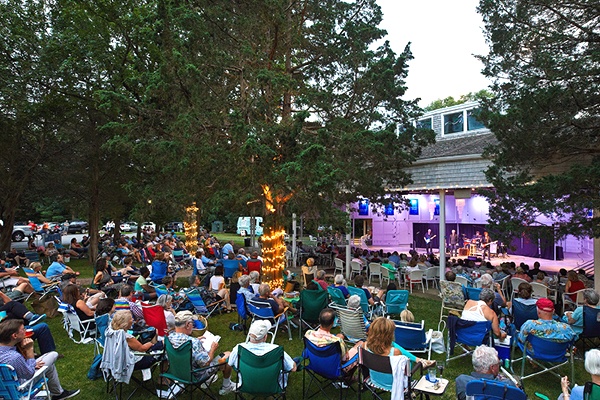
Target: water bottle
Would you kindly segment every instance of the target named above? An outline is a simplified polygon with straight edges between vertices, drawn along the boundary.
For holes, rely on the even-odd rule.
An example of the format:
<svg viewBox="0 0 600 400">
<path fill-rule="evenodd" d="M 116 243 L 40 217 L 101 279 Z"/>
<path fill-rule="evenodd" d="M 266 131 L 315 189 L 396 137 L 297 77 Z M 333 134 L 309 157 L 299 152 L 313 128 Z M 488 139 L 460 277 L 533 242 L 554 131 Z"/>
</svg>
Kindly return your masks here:
<svg viewBox="0 0 600 400">
<path fill-rule="evenodd" d="M 499 324 L 499 326 L 500 330 L 505 331 L 506 331 L 506 325 L 505 318 L 501 318 Z"/>
</svg>

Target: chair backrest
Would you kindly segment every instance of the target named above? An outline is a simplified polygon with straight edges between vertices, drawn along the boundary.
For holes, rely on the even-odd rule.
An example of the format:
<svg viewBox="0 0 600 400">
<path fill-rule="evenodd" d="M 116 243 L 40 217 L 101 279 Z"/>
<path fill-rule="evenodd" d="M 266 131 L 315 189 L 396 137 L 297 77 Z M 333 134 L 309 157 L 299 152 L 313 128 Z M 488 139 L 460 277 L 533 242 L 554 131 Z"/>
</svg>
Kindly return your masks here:
<svg viewBox="0 0 600 400">
<path fill-rule="evenodd" d="M 269 304 L 258 302 L 252 301 L 247 302 L 248 310 L 252 315 L 260 318 L 267 319 L 274 319 L 275 317 L 273 310 Z"/>
<path fill-rule="evenodd" d="M 165 285 L 161 284 L 153 284 L 152 286 L 154 287 L 157 294 L 157 296 L 165 295 L 169 295 L 170 294 L 168 289 L 167 289 Z"/>
<path fill-rule="evenodd" d="M 393 373 L 390 356 L 383 356 L 375 354 L 364 348 L 360 347 L 359 350 L 359 360 L 358 362 L 361 374 L 365 378 L 363 379 L 369 378 L 370 383 L 380 389 L 391 391 L 385 388 L 386 383 L 378 381 L 384 376 L 389 376 L 389 381 L 393 383 Z M 410 382 L 404 387 L 410 390 Z M 401 399 L 405 397 L 401 395 Z M 407 358 L 404 356 L 398 356 L 401 357 Z M 409 378 L 410 374 L 406 376 Z"/>
<path fill-rule="evenodd" d="M 468 346 L 478 346 L 482 344 L 485 344 L 486 338 L 491 330 L 491 321 L 479 321 L 472 324 L 468 323 L 462 326 L 459 321 L 455 330 L 456 340 L 458 342 Z M 459 319 L 458 317 L 451 315 L 448 318 L 450 324 L 453 318 Z"/>
<path fill-rule="evenodd" d="M 309 361 L 309 364 L 303 368 L 312 371 L 328 379 L 337 379 L 342 376 L 342 370 L 341 366 L 342 362 L 342 356 L 341 347 L 339 342 L 335 342 L 321 347 L 317 346 L 305 337 L 304 338 L 304 349 L 302 355 L 303 358 Z"/>
<path fill-rule="evenodd" d="M 518 388 L 496 380 L 481 379 L 479 380 L 474 380 L 467 383 L 466 388 L 466 396 L 473 396 L 473 400 L 499 400 L 503 399 L 518 400 L 526 400 L 527 398 L 525 392 Z"/>
<path fill-rule="evenodd" d="M 13 366 L 6 364 L 0 364 L 0 398 L 8 400 L 19 400 L 24 398 L 33 399 L 35 394 L 41 390 L 46 380 L 45 374 L 47 367 L 44 367 L 44 371 L 41 371 L 41 374 L 37 374 L 32 378 L 31 385 L 27 391 L 18 390 L 21 383 Z M 46 397 L 50 399 L 49 390 Z M 34 398 L 38 399 L 41 397 L 36 397 Z"/>
<path fill-rule="evenodd" d="M 300 310 L 302 320 L 310 322 L 319 322 L 319 313 L 329 305 L 329 295 L 327 291 L 321 290 L 303 290 L 300 294 L 300 299 L 298 303 L 298 307 Z"/>
<path fill-rule="evenodd" d="M 478 301 L 479 300 L 479 296 L 482 290 L 481 288 L 467 287 L 465 287 L 466 295 L 467 295 L 467 299 Z"/>
<path fill-rule="evenodd" d="M 340 270 L 344 271 L 344 264 L 343 260 L 342 260 L 338 258 L 334 258 L 334 261 L 336 269 L 342 269 Z"/>
<path fill-rule="evenodd" d="M 600 399 L 600 385 L 594 383 L 590 381 L 589 381 L 585 383 L 584 388 L 583 396 L 584 400 L 596 400 Z"/>
<path fill-rule="evenodd" d="M 343 306 L 347 305 L 342 291 L 339 289 L 332 286 L 329 286 L 327 290 L 330 296 L 332 302 L 333 302 L 339 305 Z"/>
<path fill-rule="evenodd" d="M 518 331 L 521 327 L 526 320 L 534 320 L 538 318 L 536 305 L 534 304 L 527 305 L 513 299 L 512 306 L 513 324 Z"/>
<path fill-rule="evenodd" d="M 248 317 L 248 313 L 245 295 L 242 293 L 238 292 L 236 295 L 236 302 L 235 302 L 238 315 L 241 320 L 246 320 Z"/>
<path fill-rule="evenodd" d="M 391 290 L 386 292 L 385 296 L 386 314 L 399 314 L 408 307 L 408 303 L 409 295 L 409 291 L 405 290 Z"/>
<path fill-rule="evenodd" d="M 548 295 L 548 290 L 547 286 L 537 282 L 531 282 L 530 284 L 532 287 L 533 291 L 532 295 L 533 297 L 542 298 L 546 298 Z"/>
<path fill-rule="evenodd" d="M 29 281 L 35 292 L 42 293 L 45 291 L 41 282 L 37 276 L 36 272 L 33 269 L 29 268 L 23 268 L 23 270 L 26 274 Z"/>
<path fill-rule="evenodd" d="M 33 250 L 25 250 L 24 253 L 26 258 L 31 262 L 40 262 L 40 259 L 39 254 L 37 251 Z"/>
<path fill-rule="evenodd" d="M 591 338 L 600 337 L 600 309 L 591 307 L 584 305 L 582 311 L 583 309 L 583 332 L 578 336 L 585 338 Z"/>
<path fill-rule="evenodd" d="M 435 279 L 439 270 L 439 268 L 434 266 L 433 267 L 427 268 L 425 271 L 425 278 L 429 280 L 434 279 Z"/>
<path fill-rule="evenodd" d="M 368 300 L 366 296 L 366 294 L 362 288 L 357 288 L 352 286 L 348 286 L 348 290 L 350 295 L 357 295 L 360 297 L 361 301 L 360 305 L 362 310 L 365 314 L 369 314 L 369 305 Z"/>
<path fill-rule="evenodd" d="M 412 282 L 422 282 L 423 274 L 424 274 L 424 270 L 415 270 L 409 272 L 409 280 Z"/>
<path fill-rule="evenodd" d="M 261 273 L 262 262 L 260 260 L 256 259 L 257 260 L 250 259 L 246 261 L 246 267 L 249 273 L 250 272 L 255 271 Z"/>
<path fill-rule="evenodd" d="M 157 330 L 157 334 L 164 337 L 167 333 L 167 325 L 165 317 L 164 310 L 161 306 L 157 305 L 151 306 L 143 306 L 142 309 L 143 315 L 147 325 L 153 327 Z"/>
<path fill-rule="evenodd" d="M 204 314 L 208 312 L 208 310 L 207 306 L 202 297 L 199 291 L 196 288 L 186 292 L 186 296 L 188 299 L 193 305 L 197 313 Z"/>
<path fill-rule="evenodd" d="M 105 314 L 100 316 L 95 317 L 96 330 L 95 341 L 104 348 L 105 342 L 105 338 L 106 330 L 108 326 L 109 322 L 109 314 Z"/>
<path fill-rule="evenodd" d="M 462 286 L 467 287 L 468 287 L 469 282 L 467 278 L 463 276 L 459 275 L 456 275 L 455 281 L 461 284 Z"/>
<path fill-rule="evenodd" d="M 358 310 L 353 310 L 346 307 L 335 305 L 330 305 L 335 309 L 339 319 L 341 332 L 346 338 L 351 341 L 366 340 L 367 336 L 363 313 Z"/>
<path fill-rule="evenodd" d="M 360 272 L 362 269 L 362 264 L 356 261 L 351 261 L 351 270 L 354 272 Z"/>
<path fill-rule="evenodd" d="M 518 286 L 522 283 L 527 283 L 527 281 L 525 279 L 512 277 L 510 279 L 512 290 L 513 292 L 517 292 L 518 288 Z"/>
<path fill-rule="evenodd" d="M 176 249 L 172 251 L 172 255 L 173 259 L 175 262 L 179 262 L 183 260 L 184 258 L 184 252 L 185 251 Z"/>
<path fill-rule="evenodd" d="M 182 344 L 177 348 L 174 347 L 167 336 L 164 341 L 165 349 L 169 365 L 168 370 L 164 375 L 169 378 L 185 383 L 191 383 L 193 380 L 193 371 L 192 367 L 193 363 L 192 354 L 192 342 L 188 341 Z"/>
<path fill-rule="evenodd" d="M 568 342 L 557 342 L 536 336 L 532 334 L 526 336 L 526 341 L 530 343 L 534 353 L 533 358 L 541 361 L 559 363 L 567 360 L 567 352 L 572 345 L 572 341 Z"/>
<path fill-rule="evenodd" d="M 279 346 L 261 356 L 256 355 L 242 346 L 238 344 L 238 357 L 236 371 L 241 377 L 242 384 L 238 388 L 238 392 L 266 396 L 282 393 L 284 389 L 281 384 L 279 378 L 283 370 L 284 362 L 284 352 L 283 347 Z"/>
<path fill-rule="evenodd" d="M 231 260 L 227 259 L 225 259 L 221 262 L 223 262 L 223 266 L 224 270 L 223 277 L 226 278 L 231 278 L 235 272 L 239 270 L 239 261 L 235 259 Z"/>
<path fill-rule="evenodd" d="M 382 269 L 382 267 L 380 263 L 376 263 L 372 262 L 370 263 L 369 264 L 369 270 L 370 274 L 380 274 Z"/>
<path fill-rule="evenodd" d="M 411 323 L 398 321 L 394 321 L 396 326 L 395 331 L 395 342 L 408 351 L 414 350 L 421 351 L 426 350 L 428 346 L 424 324 L 424 320 L 419 323 Z"/>
</svg>

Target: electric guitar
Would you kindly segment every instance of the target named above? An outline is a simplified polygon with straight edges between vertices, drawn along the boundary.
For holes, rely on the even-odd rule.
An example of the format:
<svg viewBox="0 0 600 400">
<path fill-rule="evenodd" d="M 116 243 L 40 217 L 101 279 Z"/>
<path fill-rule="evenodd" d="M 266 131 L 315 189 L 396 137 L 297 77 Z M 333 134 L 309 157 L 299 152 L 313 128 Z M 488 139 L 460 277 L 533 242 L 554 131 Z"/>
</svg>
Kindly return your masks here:
<svg viewBox="0 0 600 400">
<path fill-rule="evenodd" d="M 499 241 L 495 241 L 485 244 L 483 244 L 482 247 L 485 247 L 498 242 Z"/>
<path fill-rule="evenodd" d="M 434 235 L 429 238 L 430 239 L 424 238 L 424 239 L 427 245 L 428 244 L 438 235 Z"/>
</svg>

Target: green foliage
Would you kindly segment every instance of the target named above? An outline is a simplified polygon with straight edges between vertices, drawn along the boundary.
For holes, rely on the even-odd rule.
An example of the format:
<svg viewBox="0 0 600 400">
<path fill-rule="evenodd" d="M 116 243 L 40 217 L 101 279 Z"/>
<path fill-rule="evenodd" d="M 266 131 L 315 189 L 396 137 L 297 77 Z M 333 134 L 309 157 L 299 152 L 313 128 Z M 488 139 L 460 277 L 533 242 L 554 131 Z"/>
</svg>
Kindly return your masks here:
<svg viewBox="0 0 600 400">
<path fill-rule="evenodd" d="M 483 15 L 490 54 L 481 58 L 485 65 L 484 74 L 493 80 L 494 97 L 483 100 L 483 111 L 481 117 L 495 134 L 500 143 L 486 152 L 495 165 L 486 172 L 495 189 L 495 193 L 490 194 L 490 220 L 505 230 L 511 230 L 541 215 L 554 225 L 556 236 L 568 235 L 600 237 L 600 216 L 588 217 L 588 211 L 600 208 L 600 142 L 598 112 L 600 101 L 600 66 L 599 51 L 600 35 L 593 27 L 597 25 L 600 11 L 592 2 L 554 0 L 542 2 L 509 0 L 495 1 L 481 0 L 478 11 Z"/>
<path fill-rule="evenodd" d="M 474 101 L 492 97 L 492 93 L 485 89 L 483 89 L 474 93 L 470 92 L 465 95 L 461 95 L 459 99 L 455 99 L 451 96 L 441 99 L 435 100 L 423 109 L 428 112 L 438 109 L 449 107 L 465 103 L 470 101 Z"/>
</svg>

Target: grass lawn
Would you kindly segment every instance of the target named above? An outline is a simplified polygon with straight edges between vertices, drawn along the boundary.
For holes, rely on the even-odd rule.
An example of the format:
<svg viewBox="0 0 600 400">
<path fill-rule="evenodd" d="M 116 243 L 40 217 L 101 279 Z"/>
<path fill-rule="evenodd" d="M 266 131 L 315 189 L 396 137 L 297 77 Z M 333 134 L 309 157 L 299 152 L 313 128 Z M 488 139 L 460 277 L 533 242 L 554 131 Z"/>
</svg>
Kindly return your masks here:
<svg viewBox="0 0 600 400">
<path fill-rule="evenodd" d="M 62 383 L 67 389 L 80 388 L 82 392 L 78 399 L 98 399 L 105 396 L 105 383 L 101 380 L 91 381 L 87 379 L 87 371 L 92 360 L 94 348 L 93 344 L 83 345 L 73 343 L 68 337 L 62 326 L 61 316 L 48 320 L 57 344 L 58 352 L 64 354 L 65 358 L 58 361 L 57 366 Z M 231 350 L 235 344 L 243 341 L 245 337 L 243 332 L 229 330 L 229 322 L 237 322 L 237 313 L 212 316 L 209 320 L 209 331 L 222 336 L 219 347 L 221 351 Z M 440 304 L 438 300 L 421 297 L 415 294 L 410 297 L 408 306 L 418 320 L 425 319 L 426 327 L 436 329 L 439 316 L 439 310 Z M 536 398 L 533 393 L 538 392 L 544 393 L 552 399 L 557 398 L 560 392 L 560 383 L 559 379 L 549 374 L 544 374 L 525 381 L 525 389 L 530 398 Z M 293 330 L 293 340 L 289 341 L 286 334 L 279 333 L 275 342 L 285 347 L 285 351 L 293 357 L 300 355 L 302 351 L 302 342 L 298 337 L 298 330 Z M 471 365 L 470 356 L 451 362 L 444 372 L 444 377 L 453 381 L 460 373 L 467 373 L 471 371 Z M 302 373 L 292 373 L 288 389 L 288 396 L 293 399 L 302 397 Z M 582 360 L 576 360 L 576 374 L 575 382 L 582 385 L 590 376 L 584 371 Z M 455 399 L 454 383 L 450 383 L 443 399 Z M 138 399 L 148 398 L 148 392 L 138 391 L 133 398 Z M 440 360 L 445 359 L 445 354 L 437 354 L 433 353 L 431 357 Z M 217 392 L 220 387 L 221 379 L 212 385 Z M 560 374 L 568 374 L 570 369 L 564 366 Z M 185 283 L 185 277 L 177 283 Z M 232 394 L 224 398 L 234 398 Z"/>
</svg>

